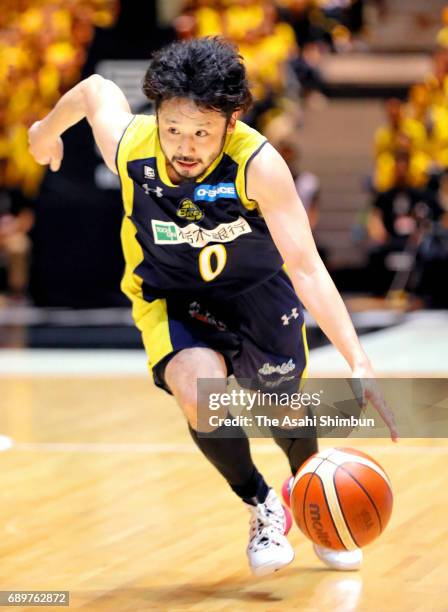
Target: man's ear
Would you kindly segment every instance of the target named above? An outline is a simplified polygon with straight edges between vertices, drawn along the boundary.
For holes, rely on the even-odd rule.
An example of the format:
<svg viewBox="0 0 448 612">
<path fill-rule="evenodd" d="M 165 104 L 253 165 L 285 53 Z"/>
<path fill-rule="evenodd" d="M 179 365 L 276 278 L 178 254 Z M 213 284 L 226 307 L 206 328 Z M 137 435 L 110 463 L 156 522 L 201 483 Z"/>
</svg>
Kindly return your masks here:
<svg viewBox="0 0 448 612">
<path fill-rule="evenodd" d="M 234 131 L 236 123 L 239 114 L 238 110 L 231 115 L 231 116 L 227 126 L 227 133 L 231 133 Z"/>
</svg>

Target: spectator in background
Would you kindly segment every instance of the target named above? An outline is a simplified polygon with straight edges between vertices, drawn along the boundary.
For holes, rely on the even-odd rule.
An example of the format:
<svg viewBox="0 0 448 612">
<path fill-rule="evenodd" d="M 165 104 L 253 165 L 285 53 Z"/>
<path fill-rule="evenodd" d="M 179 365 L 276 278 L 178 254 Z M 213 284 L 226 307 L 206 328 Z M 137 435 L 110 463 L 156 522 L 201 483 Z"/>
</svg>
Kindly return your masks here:
<svg viewBox="0 0 448 612">
<path fill-rule="evenodd" d="M 44 168 L 36 163 L 29 153 L 27 131 L 32 123 L 47 114 L 58 98 L 78 80 L 85 60 L 87 47 L 93 37 L 95 27 L 107 27 L 112 25 L 116 19 L 119 4 L 117 0 L 54 0 L 50 1 L 28 0 L 3 0 L 0 15 L 0 266 L 6 273 L 6 287 L 10 295 L 16 298 L 25 296 L 27 291 L 31 243 L 28 235 L 34 220 L 32 201 L 40 186 Z"/>
<path fill-rule="evenodd" d="M 244 117 L 245 122 L 260 129 L 263 114 L 276 107 L 278 101 L 285 93 L 288 87 L 289 63 L 292 58 L 296 57 L 298 52 L 293 30 L 289 24 L 280 20 L 274 3 L 257 0 L 222 0 L 215 2 L 208 0 L 189 0 L 183 4 L 181 15 L 175 19 L 175 28 L 179 39 L 184 40 L 194 37 L 200 37 L 212 35 L 222 35 L 236 43 L 240 53 L 244 59 L 255 101 L 250 114 Z"/>
<path fill-rule="evenodd" d="M 424 81 L 424 84 L 428 91 L 430 103 L 431 105 L 440 106 L 445 106 L 448 100 L 448 83 L 447 79 L 448 71 L 448 42 L 446 46 L 437 47 L 433 55 L 433 65 L 432 72 L 428 74 Z"/>
<path fill-rule="evenodd" d="M 391 255 L 416 248 L 422 236 L 427 230 L 429 225 L 440 218 L 443 212 L 434 194 L 428 189 L 415 187 L 410 180 L 410 170 L 411 158 L 409 152 L 401 151 L 395 154 L 394 175 L 394 182 L 390 189 L 376 195 L 367 222 L 367 228 L 368 234 L 374 246 L 371 252 L 369 265 L 372 290 L 377 295 L 384 294 L 389 288 L 395 272 Z"/>
<path fill-rule="evenodd" d="M 316 228 L 319 217 L 319 204 L 320 182 L 317 176 L 311 172 L 305 171 L 301 168 L 300 159 L 301 155 L 298 143 L 298 127 L 295 123 L 293 117 L 289 117 L 286 112 L 270 120 L 264 131 L 265 135 L 281 155 L 286 162 L 294 179 L 297 192 L 302 202 L 307 213 L 312 231 Z"/>
<path fill-rule="evenodd" d="M 389 287 L 395 273 L 403 264 L 412 270 L 411 281 L 408 287 L 414 294 L 424 298 L 427 305 L 436 304 L 446 306 L 448 300 L 445 287 L 441 287 L 440 279 L 445 274 L 448 259 L 448 11 L 448 5 L 442 13 L 444 26 L 437 36 L 437 47 L 433 55 L 433 70 L 423 81 L 411 87 L 406 105 L 395 99 L 386 101 L 387 125 L 380 127 L 375 134 L 375 169 L 372 183 L 375 199 L 367 218 L 367 229 L 369 237 L 373 244 L 369 264 L 373 289 L 378 294 L 384 293 Z"/>
<path fill-rule="evenodd" d="M 318 176 L 311 172 L 301 170 L 297 165 L 298 169 L 294 176 L 296 189 L 299 196 L 307 212 L 310 225 L 312 230 L 315 230 L 319 220 L 319 208 L 320 182 Z M 300 164 L 300 152 L 297 155 L 297 163 Z"/>
<path fill-rule="evenodd" d="M 441 171 L 448 166 L 448 110 L 445 106 L 435 105 L 431 105 L 429 92 L 427 88 L 424 84 L 416 84 L 410 89 L 407 107 L 408 116 L 416 121 L 425 128 L 425 141 L 421 148 L 430 156 L 434 166 L 434 171 Z"/>
<path fill-rule="evenodd" d="M 396 164 L 397 156 L 402 155 L 408 159 L 407 170 L 407 183 L 411 186 L 417 188 L 422 188 L 427 185 L 432 166 L 432 159 L 425 150 L 425 146 L 414 147 L 412 138 L 406 133 L 400 132 L 394 135 L 394 145 L 392 150 L 387 150 L 377 156 L 375 167 L 373 182 L 374 191 L 383 192 L 393 188 L 396 182 Z"/>
<path fill-rule="evenodd" d="M 86 49 L 92 38 L 95 26 L 106 27 L 112 25 L 117 15 L 118 0 L 55 0 L 48 2 L 33 0 L 2 0 L 2 10 L 0 14 L 0 135 L 0 156 L 6 160 L 1 186 L 12 190 L 20 189 L 26 197 L 32 198 L 38 190 L 43 173 L 28 152 L 27 131 L 29 125 L 47 113 L 58 98 L 78 80 L 86 57 Z"/>
<path fill-rule="evenodd" d="M 394 154 L 399 146 L 398 142 L 402 134 L 408 135 L 412 149 L 419 149 L 424 148 L 426 139 L 424 126 L 417 120 L 411 117 L 406 116 L 404 104 L 398 98 L 391 98 L 386 101 L 385 108 L 387 123 L 376 130 L 374 138 L 375 152 L 376 157 L 385 152 Z"/>
<path fill-rule="evenodd" d="M 443 225 L 448 229 L 448 170 L 446 170 L 440 175 L 437 194 L 437 198 L 443 214 L 442 221 Z"/>
<path fill-rule="evenodd" d="M 333 43 L 330 30 L 325 29 L 325 22 L 323 13 L 315 4 L 313 0 L 283 0 L 279 5 L 279 18 L 289 24 L 290 24 L 294 31 L 297 44 L 302 51 L 309 43 L 319 43 L 328 51 L 333 49 Z"/>
<path fill-rule="evenodd" d="M 29 277 L 29 266 L 31 250 L 31 242 L 28 236 L 34 222 L 34 214 L 29 203 L 18 190 L 9 191 L 4 188 L 0 187 L 0 266 L 6 270 L 6 291 L 14 300 L 23 299 L 26 295 Z"/>
<path fill-rule="evenodd" d="M 323 83 L 319 72 L 318 65 L 323 54 L 351 48 L 351 27 L 358 32 L 362 26 L 362 0 L 278 0 L 271 2 L 264 0 L 184 0 L 180 14 L 174 21 L 177 37 L 181 40 L 212 35 L 222 35 L 236 43 L 245 62 L 255 101 L 251 114 L 244 117 L 244 121 L 260 130 L 265 120 L 264 113 L 281 107 L 280 99 L 285 95 L 297 101 L 301 98 L 310 98 L 310 94 L 323 91 Z M 311 102 L 321 102 L 322 95 L 311 96 Z"/>
<path fill-rule="evenodd" d="M 328 255 L 326 250 L 319 242 L 315 232 L 319 221 L 320 213 L 320 181 L 317 175 L 309 171 L 302 170 L 301 161 L 301 151 L 298 143 L 299 137 L 300 121 L 299 116 L 290 109 L 271 119 L 264 129 L 264 134 L 285 160 L 292 174 L 297 192 L 307 213 L 308 218 L 314 237 L 319 255 L 329 269 Z"/>
</svg>

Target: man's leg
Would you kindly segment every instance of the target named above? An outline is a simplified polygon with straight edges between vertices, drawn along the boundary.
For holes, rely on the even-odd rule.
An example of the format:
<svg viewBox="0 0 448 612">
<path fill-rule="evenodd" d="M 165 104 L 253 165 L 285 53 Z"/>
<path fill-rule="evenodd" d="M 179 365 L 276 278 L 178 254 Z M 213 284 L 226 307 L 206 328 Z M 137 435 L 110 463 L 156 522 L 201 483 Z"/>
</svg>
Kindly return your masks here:
<svg viewBox="0 0 448 612">
<path fill-rule="evenodd" d="M 311 456 L 318 451 L 318 446 L 317 439 L 314 437 L 307 438 L 295 437 L 280 437 L 278 434 L 277 428 L 272 428 L 272 434 L 275 441 L 285 454 L 288 460 L 292 475 L 295 476 L 295 475 L 302 464 Z M 298 437 L 301 431 L 297 430 Z"/>
<path fill-rule="evenodd" d="M 224 392 L 227 378 L 227 370 L 224 358 L 218 353 L 210 349 L 202 347 L 198 347 L 182 350 L 173 356 L 165 368 L 165 381 L 179 404 L 187 420 L 190 433 L 197 446 L 205 456 L 223 476 L 238 496 L 248 503 L 263 503 L 268 493 L 268 486 L 254 464 L 250 453 L 249 442 L 242 427 L 232 427 L 232 431 L 237 437 L 225 437 L 226 426 L 222 426 L 210 433 L 202 432 L 198 436 L 198 417 L 197 378 L 217 379 L 217 390 Z"/>
<path fill-rule="evenodd" d="M 201 420 L 198 416 L 197 378 L 217 379 L 217 390 L 224 391 L 227 378 L 227 371 L 224 359 L 219 353 L 207 348 L 196 347 L 181 350 L 172 357 L 165 369 L 165 382 L 180 405 L 187 419 L 190 432 L 200 450 L 225 478 L 233 490 L 246 504 L 251 516 L 249 538 L 247 553 L 252 572 L 259 576 L 271 573 L 289 564 L 294 558 L 294 552 L 286 537 L 292 523 L 288 510 L 284 508 L 274 491 L 269 488 L 252 461 L 248 440 L 242 428 L 232 427 L 233 438 L 225 437 L 225 425 L 215 430 L 212 437 L 208 432 L 199 431 Z"/>
</svg>

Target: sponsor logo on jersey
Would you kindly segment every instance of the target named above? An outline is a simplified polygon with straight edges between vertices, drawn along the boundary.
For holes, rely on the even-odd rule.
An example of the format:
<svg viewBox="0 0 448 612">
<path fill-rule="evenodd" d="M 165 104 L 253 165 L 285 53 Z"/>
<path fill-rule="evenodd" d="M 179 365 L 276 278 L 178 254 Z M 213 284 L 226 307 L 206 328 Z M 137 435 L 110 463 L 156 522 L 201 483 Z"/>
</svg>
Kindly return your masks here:
<svg viewBox="0 0 448 612">
<path fill-rule="evenodd" d="M 195 188 L 193 199 L 196 201 L 201 200 L 209 202 L 213 202 L 220 198 L 224 198 L 237 199 L 236 187 L 234 183 L 221 183 L 214 185 L 202 184 Z"/>
<path fill-rule="evenodd" d="M 152 167 L 145 165 L 144 166 L 144 178 L 149 179 L 155 179 L 155 171 Z"/>
<path fill-rule="evenodd" d="M 187 199 L 182 200 L 176 214 L 178 217 L 186 219 L 189 221 L 199 221 L 203 219 L 204 215 L 203 211 L 190 199 L 186 198 Z"/>
<path fill-rule="evenodd" d="M 165 245 L 186 243 L 195 248 L 201 248 L 211 242 L 220 243 L 230 242 L 236 239 L 243 234 L 251 233 L 252 230 L 247 222 L 243 217 L 239 217 L 238 219 L 230 223 L 223 223 L 212 229 L 204 229 L 193 223 L 181 228 L 175 223 L 171 221 L 164 221 L 152 220 L 151 222 L 155 244 Z"/>
<path fill-rule="evenodd" d="M 154 240 L 156 244 L 176 243 L 178 242 L 177 233 L 177 228 L 176 224 L 168 222 L 156 221 L 152 220 L 152 227 L 154 235 Z"/>
</svg>

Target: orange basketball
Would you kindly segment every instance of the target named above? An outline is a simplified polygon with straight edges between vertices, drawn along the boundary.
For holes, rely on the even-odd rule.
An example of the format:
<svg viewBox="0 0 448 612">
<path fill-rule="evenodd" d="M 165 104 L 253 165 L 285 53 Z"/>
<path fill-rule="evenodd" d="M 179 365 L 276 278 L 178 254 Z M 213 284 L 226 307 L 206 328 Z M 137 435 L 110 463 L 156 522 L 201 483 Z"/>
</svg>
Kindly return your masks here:
<svg viewBox="0 0 448 612">
<path fill-rule="evenodd" d="M 296 474 L 291 491 L 291 507 L 295 521 L 303 533 L 315 543 L 336 550 L 349 550 L 364 546 L 377 538 L 384 530 L 391 516 L 393 497 L 389 479 L 381 466 L 367 454 L 351 448 L 330 448 L 315 454 L 304 463 Z"/>
</svg>

